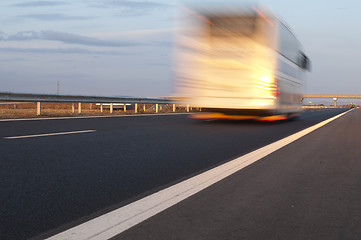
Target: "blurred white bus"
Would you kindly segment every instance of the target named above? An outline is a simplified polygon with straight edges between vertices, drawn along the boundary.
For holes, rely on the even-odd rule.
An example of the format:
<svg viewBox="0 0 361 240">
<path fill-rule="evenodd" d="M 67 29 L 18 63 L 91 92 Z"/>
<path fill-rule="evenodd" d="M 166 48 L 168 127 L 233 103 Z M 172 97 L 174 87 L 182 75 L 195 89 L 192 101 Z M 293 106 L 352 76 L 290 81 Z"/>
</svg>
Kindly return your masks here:
<svg viewBox="0 0 361 240">
<path fill-rule="evenodd" d="M 276 120 L 296 116 L 302 111 L 301 107 L 303 84 L 306 70 L 310 70 L 310 61 L 303 52 L 301 45 L 288 26 L 265 9 L 253 7 L 247 8 L 226 7 L 220 8 L 194 8 L 182 7 L 183 15 L 178 17 L 179 26 L 176 36 L 175 53 L 176 59 L 175 63 L 176 85 L 177 94 L 183 97 L 193 106 L 200 106 L 205 113 L 193 115 L 193 118 L 210 119 L 245 119 Z"/>
</svg>

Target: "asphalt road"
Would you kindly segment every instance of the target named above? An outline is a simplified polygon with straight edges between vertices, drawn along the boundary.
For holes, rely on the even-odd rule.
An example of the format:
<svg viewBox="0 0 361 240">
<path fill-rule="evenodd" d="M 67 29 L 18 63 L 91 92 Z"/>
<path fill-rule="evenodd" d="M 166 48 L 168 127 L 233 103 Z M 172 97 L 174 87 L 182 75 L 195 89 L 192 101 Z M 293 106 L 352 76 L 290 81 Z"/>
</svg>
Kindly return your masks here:
<svg viewBox="0 0 361 240">
<path fill-rule="evenodd" d="M 228 239 L 325 239 L 329 240 L 338 239 L 356 240 L 361 239 L 361 152 L 360 144 L 361 136 L 361 110 L 355 110 L 283 148 L 216 184 L 117 236 L 113 240 L 128 239 L 136 240 L 141 239 L 181 239 L 194 240 L 205 239 L 209 240 Z"/>
<path fill-rule="evenodd" d="M 27 239 L 34 236 L 43 237 L 70 227 L 141 198 L 151 193 L 180 181 L 263 146 L 324 120 L 345 110 L 307 110 L 299 120 L 273 123 L 255 122 L 196 122 L 183 115 L 122 117 L 102 118 L 0 122 L 0 155 L 1 159 L 0 176 L 0 239 Z M 94 132 L 76 134 L 14 139 L 6 139 L 5 137 L 76 131 L 95 130 Z M 253 212 L 251 204 L 248 211 Z M 285 182 L 292 181 L 284 178 Z M 126 234 L 135 230 L 131 229 Z M 247 207 L 247 201 L 243 204 Z"/>
</svg>

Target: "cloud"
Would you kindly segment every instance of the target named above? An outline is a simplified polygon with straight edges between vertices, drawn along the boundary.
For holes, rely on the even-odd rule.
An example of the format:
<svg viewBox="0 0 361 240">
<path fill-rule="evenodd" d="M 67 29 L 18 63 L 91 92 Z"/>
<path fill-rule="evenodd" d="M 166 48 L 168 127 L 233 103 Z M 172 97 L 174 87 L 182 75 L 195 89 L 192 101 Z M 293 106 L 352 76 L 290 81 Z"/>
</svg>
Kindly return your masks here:
<svg viewBox="0 0 361 240">
<path fill-rule="evenodd" d="M 150 14 L 150 13 L 149 9 L 142 9 L 138 10 L 132 9 L 122 9 L 114 16 L 119 17 L 132 17 L 145 16 Z"/>
<path fill-rule="evenodd" d="M 101 51 L 91 50 L 79 48 L 14 48 L 8 47 L 6 48 L 0 48 L 0 52 L 19 53 L 23 53 L 44 54 L 88 54 L 95 55 L 93 54 L 106 55 L 135 55 L 118 51 Z"/>
<path fill-rule="evenodd" d="M 29 18 L 44 21 L 60 21 L 77 20 L 85 20 L 94 19 L 97 17 L 89 16 L 70 16 L 62 14 L 26 14 L 28 15 L 24 15 L 18 16 L 24 18 Z"/>
<path fill-rule="evenodd" d="M 21 58 L 7 58 L 3 59 L 0 59 L 1 62 L 8 62 L 6 63 L 11 62 L 24 62 L 22 61 L 26 62 L 30 61 L 29 59 Z"/>
<path fill-rule="evenodd" d="M 27 31 L 23 32 L 20 32 L 10 36 L 2 40 L 13 41 L 38 40 L 42 40 L 57 41 L 69 44 L 75 44 L 91 46 L 106 47 L 122 47 L 133 46 L 146 45 L 150 45 L 150 43 L 142 42 L 131 41 L 111 40 L 107 40 L 84 36 L 68 33 L 49 31 L 33 32 L 35 31 Z"/>
<path fill-rule="evenodd" d="M 23 32 L 19 32 L 15 34 L 3 39 L 4 40 L 10 40 L 21 41 L 26 40 L 41 39 L 41 34 L 33 31 L 25 31 Z"/>
<path fill-rule="evenodd" d="M 49 6 L 53 6 L 64 5 L 68 3 L 61 1 L 29 1 L 29 2 L 14 4 L 10 6 L 19 7 L 36 7 Z"/>
<path fill-rule="evenodd" d="M 4 32 L 0 32 L 0 41 L 3 40 L 7 39 L 6 38 L 6 34 Z"/>
<path fill-rule="evenodd" d="M 168 7 L 172 7 L 172 5 L 161 3 L 149 1 L 137 1 L 117 0 L 107 0 L 102 3 L 102 6 L 107 7 L 116 7 L 132 9 L 151 9 Z"/>
<path fill-rule="evenodd" d="M 66 33 L 53 31 L 43 31 L 39 32 L 31 31 L 26 31 L 20 32 L 6 37 L 4 33 L 3 38 L 0 32 L 0 40 L 7 41 L 16 41 L 37 40 L 41 40 L 56 41 L 68 44 L 74 44 L 90 46 L 103 47 L 121 47 L 144 46 L 169 46 L 171 42 L 163 41 L 151 40 L 148 38 L 144 38 L 140 41 L 128 40 L 115 40 L 101 39 L 94 37 L 83 36 L 70 33 Z"/>
<path fill-rule="evenodd" d="M 119 12 L 114 16 L 121 17 L 135 17 L 149 15 L 152 10 L 162 9 L 167 8 L 173 7 L 173 5 L 167 4 L 151 1 L 138 1 L 118 0 L 106 0 L 100 3 L 98 2 L 100 1 L 95 1 L 90 5 L 94 7 L 111 8 Z"/>
<path fill-rule="evenodd" d="M 99 39 L 91 37 L 82 36 L 74 34 L 51 31 L 42 31 L 41 34 L 42 38 L 47 40 L 58 41 L 65 43 L 77 44 L 93 46 L 115 47 L 134 46 L 140 45 L 139 43 L 133 42 L 120 41 L 108 40 Z"/>
</svg>

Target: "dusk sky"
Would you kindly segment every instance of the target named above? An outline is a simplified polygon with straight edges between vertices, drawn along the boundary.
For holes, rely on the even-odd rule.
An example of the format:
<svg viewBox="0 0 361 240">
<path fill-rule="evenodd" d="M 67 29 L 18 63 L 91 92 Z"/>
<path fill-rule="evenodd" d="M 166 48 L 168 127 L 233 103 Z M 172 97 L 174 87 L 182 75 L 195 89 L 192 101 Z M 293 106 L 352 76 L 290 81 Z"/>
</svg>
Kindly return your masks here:
<svg viewBox="0 0 361 240">
<path fill-rule="evenodd" d="M 170 0 L 131 1 L 113 0 L 42 0 L 36 1 L 14 0 L 1 0 L 0 5 L 1 12 L 0 17 L 0 92 L 38 93 L 57 93 L 57 81 L 60 81 L 60 94 L 69 94 L 109 96 L 119 95 L 128 96 L 172 96 L 172 46 L 175 15 L 177 2 Z M 359 31 L 361 0 L 299 0 L 295 1 L 283 0 L 265 0 L 260 2 L 285 20 L 291 27 L 303 44 L 305 52 L 312 61 L 312 72 L 308 74 L 305 89 L 305 93 L 350 93 L 361 94 L 361 80 L 359 76 L 361 57 L 361 35 Z M 204 0 L 195 2 L 210 2 Z"/>
</svg>

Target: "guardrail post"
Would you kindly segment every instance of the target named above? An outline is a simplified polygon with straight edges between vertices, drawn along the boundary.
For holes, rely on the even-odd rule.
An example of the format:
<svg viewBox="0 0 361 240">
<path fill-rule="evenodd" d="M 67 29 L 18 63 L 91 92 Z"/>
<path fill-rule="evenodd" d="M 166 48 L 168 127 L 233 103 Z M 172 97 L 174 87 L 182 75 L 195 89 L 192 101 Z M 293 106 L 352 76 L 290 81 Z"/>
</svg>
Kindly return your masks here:
<svg viewBox="0 0 361 240">
<path fill-rule="evenodd" d="M 139 104 L 135 103 L 135 110 L 134 110 L 136 114 L 138 111 L 138 105 Z"/>
<path fill-rule="evenodd" d="M 72 112 L 74 115 L 75 111 L 75 105 L 76 104 L 72 103 Z"/>
<path fill-rule="evenodd" d="M 82 105 L 80 101 L 78 104 L 78 113 L 81 114 L 82 112 Z"/>
<path fill-rule="evenodd" d="M 126 107 L 126 103 L 124 103 L 124 112 L 128 111 L 127 110 Z"/>
<path fill-rule="evenodd" d="M 186 111 L 189 112 L 189 104 L 187 104 Z"/>
<path fill-rule="evenodd" d="M 173 112 L 177 111 L 176 110 L 176 106 L 177 105 L 173 104 Z"/>
<path fill-rule="evenodd" d="M 100 110 L 102 114 L 103 112 L 103 104 L 101 102 L 100 106 Z"/>
<path fill-rule="evenodd" d="M 156 106 L 156 113 L 160 112 L 158 111 L 158 107 L 159 107 L 157 103 Z"/>
<path fill-rule="evenodd" d="M 145 113 L 146 109 L 146 104 L 143 104 L 143 110 Z"/>
<path fill-rule="evenodd" d="M 41 114 L 41 102 L 37 102 L 37 116 L 40 116 Z"/>
<path fill-rule="evenodd" d="M 110 112 L 112 115 L 113 111 L 113 103 L 110 103 Z"/>
</svg>

